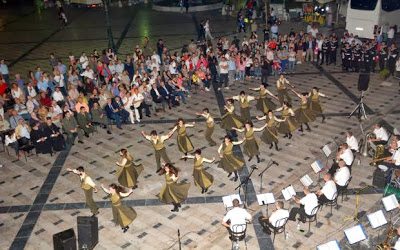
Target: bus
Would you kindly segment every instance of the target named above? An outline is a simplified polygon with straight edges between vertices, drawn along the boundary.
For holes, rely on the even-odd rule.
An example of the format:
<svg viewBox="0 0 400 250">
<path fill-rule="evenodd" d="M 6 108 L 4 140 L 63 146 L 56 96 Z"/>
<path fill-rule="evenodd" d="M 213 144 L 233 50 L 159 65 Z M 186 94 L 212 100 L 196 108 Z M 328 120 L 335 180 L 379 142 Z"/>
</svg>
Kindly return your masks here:
<svg viewBox="0 0 400 250">
<path fill-rule="evenodd" d="M 381 27 L 388 22 L 390 26 L 400 25 L 400 0 L 350 0 L 347 11 L 346 18 L 346 29 L 350 33 L 357 35 L 362 38 L 373 39 L 374 35 L 378 35 L 380 26 Z"/>
</svg>

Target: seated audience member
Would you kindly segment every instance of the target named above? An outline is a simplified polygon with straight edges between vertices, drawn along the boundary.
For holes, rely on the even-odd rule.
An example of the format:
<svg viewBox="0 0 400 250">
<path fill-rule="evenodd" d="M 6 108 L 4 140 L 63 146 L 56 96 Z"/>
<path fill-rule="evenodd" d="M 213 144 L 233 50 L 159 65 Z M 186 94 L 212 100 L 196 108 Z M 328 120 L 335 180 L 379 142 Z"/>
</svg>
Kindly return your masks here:
<svg viewBox="0 0 400 250">
<path fill-rule="evenodd" d="M 141 110 L 145 109 L 145 115 L 148 117 L 150 117 L 150 111 L 148 105 L 146 104 L 144 96 L 140 93 L 138 88 L 136 88 L 133 90 L 133 94 L 131 96 L 132 100 L 132 104 L 134 107 L 135 111 L 136 119 L 140 122 L 143 116 L 143 111 Z"/>
<path fill-rule="evenodd" d="M 36 99 L 35 99 L 30 96 L 28 96 L 28 99 L 26 103 L 26 108 L 31 116 L 34 111 L 34 110 L 38 110 L 39 106 L 39 104 Z"/>
<path fill-rule="evenodd" d="M 83 130 L 86 137 L 89 137 L 89 133 L 90 135 L 94 130 L 94 128 L 90 121 L 89 114 L 85 112 L 85 107 L 82 106 L 77 116 L 77 122 L 79 127 Z"/>
<path fill-rule="evenodd" d="M 51 145 L 53 151 L 61 151 L 65 149 L 66 148 L 64 136 L 60 133 L 60 129 L 54 124 L 50 118 L 47 118 L 45 123 L 41 125 L 40 129 L 43 133 L 45 137 L 49 138 L 49 141 Z"/>
<path fill-rule="evenodd" d="M 164 99 L 157 87 L 157 84 L 153 84 L 152 87 L 152 89 L 150 91 L 151 96 L 154 103 L 153 107 L 153 111 L 156 112 L 156 104 L 162 104 L 162 108 L 164 112 L 165 110 L 165 106 Z"/>
<path fill-rule="evenodd" d="M 13 132 L 11 133 L 6 135 L 5 138 L 5 145 L 13 147 L 18 158 L 20 157 L 19 152 L 19 147 L 18 140 L 17 140 L 15 132 Z"/>
<path fill-rule="evenodd" d="M 114 106 L 117 107 L 119 116 L 121 117 L 122 123 L 127 123 L 127 121 L 129 117 L 129 113 L 125 108 L 120 97 L 118 96 L 116 96 L 113 101 Z"/>
<path fill-rule="evenodd" d="M 324 204 L 333 200 L 334 198 L 335 193 L 337 193 L 337 189 L 335 183 L 331 178 L 331 175 L 328 173 L 324 175 L 324 179 L 325 183 L 322 189 L 318 190 L 316 194 L 317 194 L 319 203 L 322 204 Z"/>
<path fill-rule="evenodd" d="M 15 129 L 17 127 L 19 119 L 24 119 L 19 115 L 18 114 L 16 110 L 12 110 L 11 112 L 11 116 L 9 117 L 11 128 L 11 129 Z"/>
<path fill-rule="evenodd" d="M 31 127 L 27 124 L 26 124 L 24 119 L 21 118 L 18 122 L 18 124 L 15 128 L 15 132 L 18 143 L 20 147 L 31 144 L 30 143 L 30 135 Z"/>
<path fill-rule="evenodd" d="M 64 119 L 62 120 L 62 124 L 63 130 L 67 135 L 67 143 L 74 145 L 75 137 L 78 136 L 78 143 L 83 143 L 83 130 L 79 128 L 75 118 L 73 116 L 72 117 L 70 112 L 65 112 L 64 115 Z"/>
<path fill-rule="evenodd" d="M 111 134 L 107 120 L 106 116 L 103 111 L 100 107 L 98 103 L 94 103 L 93 106 L 92 110 L 91 108 L 92 123 L 96 123 L 102 125 L 104 129 L 107 129 L 107 134 Z"/>
<path fill-rule="evenodd" d="M 2 115 L 0 115 L 0 132 L 4 132 L 9 130 L 11 129 L 10 124 L 7 120 L 4 119 Z"/>
<path fill-rule="evenodd" d="M 47 96 L 48 95 L 44 92 L 41 93 L 40 103 L 44 106 L 50 107 L 52 102 L 51 98 Z"/>
<path fill-rule="evenodd" d="M 105 106 L 105 111 L 108 119 L 113 120 L 115 120 L 115 122 L 117 126 L 117 128 L 122 129 L 121 122 L 119 114 L 119 110 L 117 106 L 113 103 L 111 98 L 109 98 L 107 99 L 107 103 Z"/>
<path fill-rule="evenodd" d="M 46 137 L 41 129 L 39 128 L 40 124 L 35 122 L 30 133 L 30 138 L 35 148 L 36 154 L 40 154 L 38 153 L 44 154 L 48 153 L 51 154 L 53 153 L 52 148 L 52 146 L 50 142 L 50 137 Z"/>
<path fill-rule="evenodd" d="M 27 107 L 21 101 L 19 98 L 16 98 L 15 101 L 14 110 L 17 111 L 18 115 L 27 120 L 29 120 L 30 116 Z"/>
</svg>

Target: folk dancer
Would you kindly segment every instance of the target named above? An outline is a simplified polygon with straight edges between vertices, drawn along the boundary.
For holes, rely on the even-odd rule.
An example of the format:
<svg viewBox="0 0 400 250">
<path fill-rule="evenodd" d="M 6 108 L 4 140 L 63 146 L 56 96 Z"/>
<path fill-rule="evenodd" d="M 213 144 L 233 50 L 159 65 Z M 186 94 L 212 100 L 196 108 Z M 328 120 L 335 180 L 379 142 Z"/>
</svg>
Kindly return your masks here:
<svg viewBox="0 0 400 250">
<path fill-rule="evenodd" d="M 308 103 L 308 99 L 309 93 L 305 92 L 300 95 L 300 94 L 293 90 L 292 90 L 301 100 L 301 107 L 296 109 L 295 111 L 295 115 L 298 122 L 301 123 L 299 131 L 303 132 L 303 124 L 305 124 L 306 128 L 306 130 L 310 132 L 311 130 L 310 126 L 307 123 L 315 121 L 316 117 L 314 113 L 310 108 Z"/>
<path fill-rule="evenodd" d="M 204 108 L 202 113 L 196 113 L 196 116 L 203 116 L 206 120 L 206 125 L 205 138 L 208 142 L 210 147 L 211 146 L 215 146 L 216 144 L 216 143 L 211 137 L 213 133 L 214 129 L 214 119 L 209 112 L 209 110 L 208 108 Z"/>
<path fill-rule="evenodd" d="M 86 203 L 90 209 L 93 215 L 91 216 L 95 216 L 99 213 L 97 204 L 94 202 L 93 197 L 93 190 L 96 194 L 98 191 L 97 187 L 91 178 L 91 177 L 86 174 L 84 168 L 80 166 L 81 167 L 79 167 L 75 169 L 67 168 L 67 171 L 79 175 L 81 183 L 81 187 L 83 190 L 85 195 L 86 201 Z"/>
<path fill-rule="evenodd" d="M 322 117 L 322 123 L 324 123 L 326 117 L 325 117 L 323 113 L 324 107 L 320 104 L 319 99 L 321 97 L 326 97 L 327 99 L 327 96 L 319 91 L 319 88 L 315 87 L 314 86 L 310 95 L 309 93 L 310 103 L 309 101 L 310 107 L 310 108 L 316 116 L 321 115 Z"/>
<path fill-rule="evenodd" d="M 118 224 L 122 229 L 124 234 L 129 228 L 129 225 L 136 219 L 137 215 L 136 211 L 131 207 L 126 206 L 121 204 L 121 199 L 127 197 L 133 193 L 133 189 L 129 189 L 128 192 L 125 192 L 124 188 L 113 183 L 109 187 L 107 190 L 103 184 L 100 184 L 104 192 L 110 195 L 110 199 L 112 206 L 113 219 L 116 227 Z"/>
<path fill-rule="evenodd" d="M 165 135 L 158 135 L 156 131 L 154 130 L 152 131 L 151 131 L 150 135 L 146 135 L 143 130 L 141 133 L 144 138 L 151 142 L 152 145 L 155 151 L 155 156 L 157 167 L 156 173 L 157 173 L 162 170 L 161 165 L 161 159 L 162 157 L 164 161 L 168 163 L 172 163 L 171 162 L 166 152 L 166 150 L 165 146 L 163 142 L 171 137 L 171 134 Z"/>
<path fill-rule="evenodd" d="M 228 177 L 230 177 L 234 172 L 235 178 L 234 176 L 234 181 L 236 182 L 238 178 L 238 170 L 242 168 L 245 164 L 243 159 L 241 159 L 233 154 L 233 146 L 235 145 L 239 145 L 245 141 L 245 137 L 242 141 L 233 142 L 229 136 L 225 136 L 224 141 L 223 141 L 218 149 L 218 154 L 221 160 L 220 161 L 218 165 L 218 168 L 222 168 L 223 169 L 228 173 Z"/>
<path fill-rule="evenodd" d="M 260 153 L 259 148 L 260 144 L 259 140 L 254 137 L 254 132 L 259 132 L 263 130 L 264 129 L 263 127 L 259 128 L 255 128 L 252 122 L 248 120 L 245 124 L 245 127 L 241 129 L 233 128 L 232 129 L 237 131 L 240 132 L 245 132 L 245 137 L 246 139 L 243 146 L 244 153 L 248 156 L 249 156 L 249 160 L 250 162 L 255 155 L 257 159 L 257 163 L 260 163 L 260 159 L 259 157 Z"/>
<path fill-rule="evenodd" d="M 211 160 L 209 159 L 203 158 L 201 154 L 201 149 L 196 149 L 194 155 L 195 156 L 190 155 L 186 155 L 182 156 L 182 158 L 187 159 L 194 159 L 194 165 L 193 176 L 195 185 L 202 189 L 201 193 L 203 194 L 207 192 L 209 188 L 212 184 L 214 180 L 214 177 L 203 168 L 203 162 L 209 163 L 213 163 L 215 161 L 215 157 L 214 156 Z"/>
<path fill-rule="evenodd" d="M 178 147 L 179 151 L 187 155 L 189 151 L 190 152 L 194 150 L 193 144 L 192 143 L 189 137 L 186 132 L 186 128 L 189 127 L 194 127 L 195 125 L 195 121 L 191 124 L 186 124 L 182 118 L 179 118 L 174 127 L 169 134 L 172 136 L 172 134 L 176 131 L 178 131 L 177 142 Z"/>
<path fill-rule="evenodd" d="M 280 76 L 276 83 L 276 85 L 278 93 L 278 98 L 281 105 L 283 105 L 285 95 L 289 104 L 291 104 L 291 100 L 292 101 L 289 95 L 287 89 L 289 85 L 292 89 L 293 88 L 295 87 L 285 78 L 283 74 L 280 74 Z M 275 109 L 274 107 L 273 109 Z"/>
<path fill-rule="evenodd" d="M 256 100 L 255 99 L 255 97 L 247 95 L 244 91 L 241 91 L 239 96 L 233 96 L 231 99 L 238 101 L 240 106 L 240 111 L 241 117 L 244 122 L 251 121 L 250 108 L 250 101 Z"/>
<path fill-rule="evenodd" d="M 181 202 L 187 199 L 190 183 L 182 183 L 178 184 L 177 182 L 179 178 L 178 175 L 178 169 L 174 167 L 171 163 L 163 163 L 163 169 L 159 172 L 159 176 L 165 174 L 166 184 L 162 188 L 160 192 L 157 196 L 161 202 L 167 204 L 172 203 L 175 207 L 170 211 L 175 212 L 179 212 L 179 207 L 181 207 Z"/>
<path fill-rule="evenodd" d="M 269 95 L 275 99 L 278 100 L 280 100 L 275 96 L 267 89 L 266 90 L 267 85 L 266 83 L 262 83 L 259 88 L 248 88 L 251 90 L 258 91 L 260 92 L 260 96 L 255 99 L 257 99 L 257 103 L 256 106 L 258 110 L 263 112 L 264 116 L 271 108 L 271 110 L 276 109 L 276 104 L 272 102 L 268 97 L 267 99 L 267 95 Z"/>
<path fill-rule="evenodd" d="M 295 117 L 295 114 L 291 107 L 291 105 L 286 101 L 284 101 L 283 106 L 279 108 L 274 111 L 281 111 L 282 115 L 281 117 L 284 121 L 277 124 L 277 131 L 282 134 L 284 134 L 283 138 L 286 138 L 291 139 L 292 137 L 292 132 L 296 130 L 300 125 L 297 121 Z"/>
<path fill-rule="evenodd" d="M 267 120 L 266 123 L 263 127 L 264 130 L 261 136 L 261 140 L 265 143 L 270 145 L 269 150 L 270 148 L 271 150 L 275 143 L 275 148 L 278 152 L 279 151 L 278 144 L 278 138 L 277 126 L 277 122 L 281 123 L 286 121 L 282 119 L 278 119 L 273 113 L 270 109 L 265 116 L 261 117 L 256 116 L 258 120 Z"/>
<path fill-rule="evenodd" d="M 121 157 L 121 160 L 116 162 L 116 165 L 120 167 L 116 173 L 117 177 L 118 177 L 118 181 L 122 186 L 134 189 L 138 188 L 137 184 L 137 180 L 140 174 L 144 169 L 142 165 L 143 164 L 136 165 L 134 164 L 132 155 L 128 153 L 126 149 L 121 149 L 119 153 Z"/>
</svg>

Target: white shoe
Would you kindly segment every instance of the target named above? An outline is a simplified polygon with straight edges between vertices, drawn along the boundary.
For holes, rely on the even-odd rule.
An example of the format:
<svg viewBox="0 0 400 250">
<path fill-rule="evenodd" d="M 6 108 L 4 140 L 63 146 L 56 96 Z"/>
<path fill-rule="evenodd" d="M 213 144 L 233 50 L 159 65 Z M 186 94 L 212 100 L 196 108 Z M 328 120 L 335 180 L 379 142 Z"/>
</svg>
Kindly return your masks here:
<svg viewBox="0 0 400 250">
<path fill-rule="evenodd" d="M 137 119 L 137 122 L 140 123 L 140 121 L 141 120 Z"/>
<path fill-rule="evenodd" d="M 133 121 L 130 123 L 135 124 L 135 122 Z"/>
<path fill-rule="evenodd" d="M 209 88 L 208 89 L 206 86 L 205 91 L 210 91 Z"/>
<path fill-rule="evenodd" d="M 229 89 L 229 87 L 225 87 L 225 89 Z"/>
<path fill-rule="evenodd" d="M 216 90 L 220 91 L 222 89 L 220 87 Z"/>
</svg>

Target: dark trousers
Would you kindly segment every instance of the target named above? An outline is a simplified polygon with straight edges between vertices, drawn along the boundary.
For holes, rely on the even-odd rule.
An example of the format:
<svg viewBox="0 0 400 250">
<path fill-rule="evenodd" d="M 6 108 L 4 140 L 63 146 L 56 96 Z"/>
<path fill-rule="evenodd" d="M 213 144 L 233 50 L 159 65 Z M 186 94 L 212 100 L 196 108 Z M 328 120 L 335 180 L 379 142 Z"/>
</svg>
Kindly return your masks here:
<svg viewBox="0 0 400 250">
<path fill-rule="evenodd" d="M 323 193 L 322 195 L 318 197 L 318 201 L 320 204 L 324 204 L 331 201 L 332 200 L 329 200 Z"/>
<path fill-rule="evenodd" d="M 306 216 L 305 210 L 304 209 L 304 205 L 300 205 L 300 207 L 296 207 L 292 208 L 289 214 L 289 220 L 291 220 L 295 221 L 296 219 L 297 214 L 301 215 L 300 216 L 300 218 L 305 218 Z"/>
<path fill-rule="evenodd" d="M 16 141 L 14 142 L 9 144 L 9 146 L 13 147 L 16 154 L 17 156 L 19 153 L 19 145 L 18 141 Z"/>
<path fill-rule="evenodd" d="M 220 87 L 222 87 L 223 83 L 225 87 L 228 87 L 228 74 L 220 74 Z"/>
<path fill-rule="evenodd" d="M 268 221 L 270 220 L 264 217 L 265 216 L 260 216 L 258 219 L 258 220 L 260 224 L 263 228 L 265 230 L 270 233 L 270 232 L 274 231 L 274 225 L 273 225 Z"/>
<path fill-rule="evenodd" d="M 262 83 L 267 83 L 268 79 L 269 71 L 269 69 L 262 69 L 262 73 L 261 80 Z"/>
<path fill-rule="evenodd" d="M 327 52 L 322 52 L 321 64 L 323 64 L 325 62 L 327 65 L 329 62 L 329 53 Z"/>
<path fill-rule="evenodd" d="M 137 108 L 139 112 L 140 118 L 141 120 L 142 118 L 142 110 L 145 109 L 145 112 L 146 116 L 150 116 L 150 110 L 147 104 L 143 102 L 142 102 L 140 106 Z"/>
<path fill-rule="evenodd" d="M 332 64 L 336 65 L 336 51 L 331 51 L 329 55 L 330 63 L 330 64 L 334 63 Z"/>
</svg>

